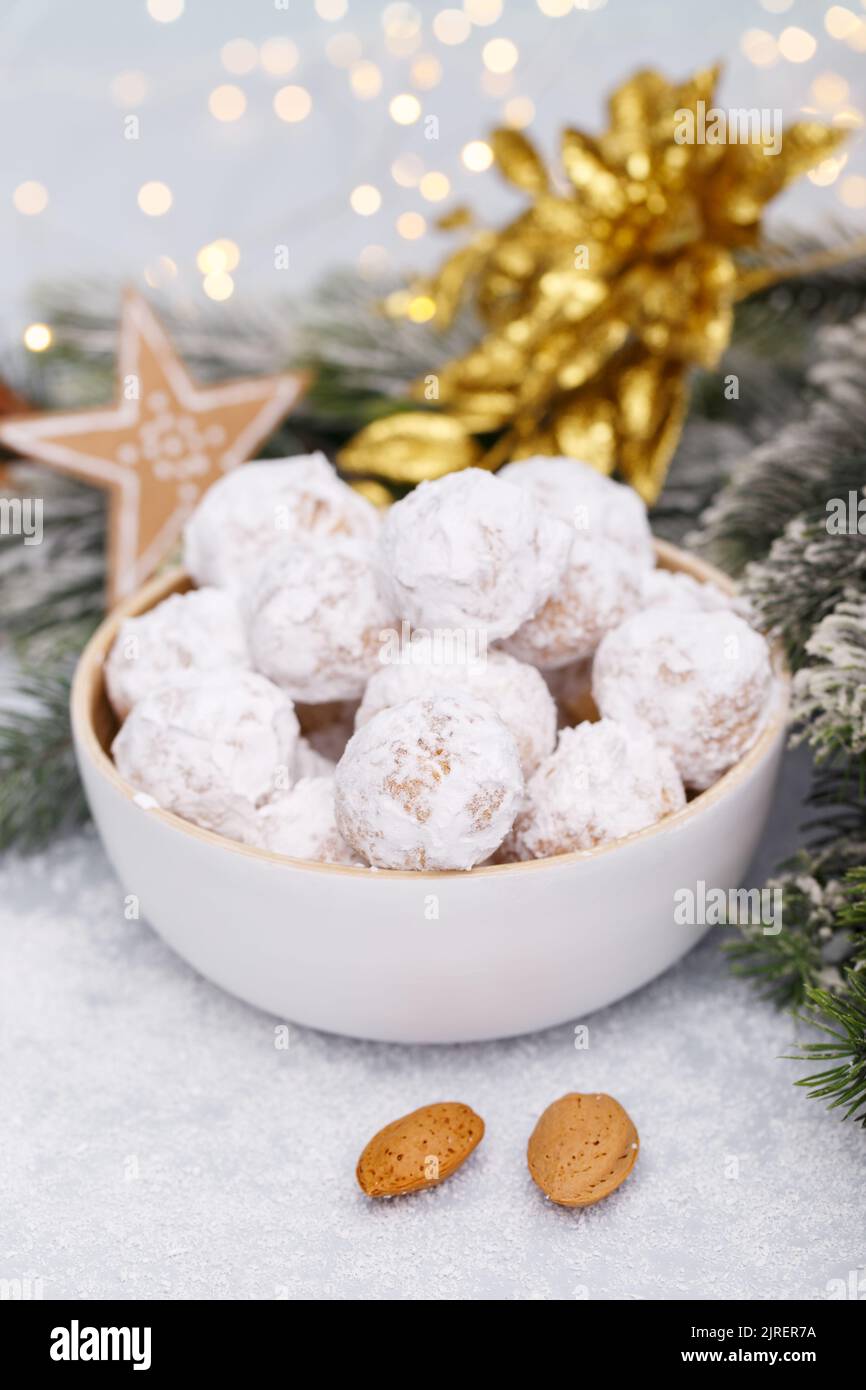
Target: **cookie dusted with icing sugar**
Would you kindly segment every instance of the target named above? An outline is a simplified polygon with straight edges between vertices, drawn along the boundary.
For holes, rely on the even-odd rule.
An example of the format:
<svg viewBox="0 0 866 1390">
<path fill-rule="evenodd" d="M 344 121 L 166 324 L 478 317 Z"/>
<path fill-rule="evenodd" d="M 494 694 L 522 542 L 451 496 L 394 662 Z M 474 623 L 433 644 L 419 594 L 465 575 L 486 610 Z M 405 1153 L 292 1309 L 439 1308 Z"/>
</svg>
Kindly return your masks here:
<svg viewBox="0 0 866 1390">
<path fill-rule="evenodd" d="M 416 640 L 407 645 L 403 660 L 380 667 L 370 679 L 355 718 L 358 729 L 381 710 L 419 696 L 451 688 L 463 690 L 489 704 L 503 721 L 515 739 L 524 773 L 527 777 L 555 745 L 557 714 L 555 703 L 542 676 L 535 668 L 499 651 L 490 651 L 481 656 L 459 660 L 438 659 L 434 642 L 427 640 Z"/>
<path fill-rule="evenodd" d="M 712 582 L 702 583 L 684 572 L 673 572 L 659 568 L 647 572 L 642 579 L 640 605 L 642 609 L 667 607 L 701 612 L 732 611 L 736 600 Z"/>
<path fill-rule="evenodd" d="M 590 850 L 648 827 L 686 805 L 682 781 L 669 751 L 659 746 L 647 730 L 604 719 L 561 731 L 556 751 L 543 762 L 528 784 L 525 798 L 508 845 L 520 859 L 543 858 L 568 852 Z"/>
<path fill-rule="evenodd" d="M 386 599 L 382 597 L 375 550 L 363 541 L 333 538 L 327 541 L 308 540 L 267 556 L 240 593 L 240 602 L 247 629 L 247 639 L 253 665 L 297 700 L 313 703 L 347 700 L 361 696 L 370 675 L 377 669 L 384 632 L 394 631 L 395 621 Z"/>
<path fill-rule="evenodd" d="M 302 860 L 359 865 L 364 863 L 343 838 L 336 824 L 334 801 L 334 777 L 317 775 L 302 778 L 289 790 L 274 799 L 258 811 L 246 841 L 270 852 Z"/>
<path fill-rule="evenodd" d="M 491 855 L 509 831 L 525 788 L 516 743 L 501 719 L 483 702 L 459 690 L 414 699 L 379 712 L 360 728 L 350 741 L 336 771 L 336 821 L 345 840 L 372 865 L 382 868 L 413 870 L 469 869 Z"/>
<path fill-rule="evenodd" d="M 253 672 L 218 672 L 202 675 L 197 682 L 164 687 L 136 704 L 114 741 L 112 751 L 118 770 L 136 789 L 152 797 L 159 806 L 201 826 L 237 840 L 247 839 L 257 812 L 294 765 L 300 729 L 291 700 L 266 678 Z"/>
<path fill-rule="evenodd" d="M 416 627 L 484 631 L 490 641 L 508 636 L 540 609 L 555 588 L 567 561 L 571 537 L 570 527 L 557 517 L 541 512 L 522 492 L 481 469 L 469 469 L 424 483 L 388 510 L 383 523 L 380 545 L 383 567 L 397 613 Z"/>
<path fill-rule="evenodd" d="M 317 453 L 280 460 L 250 462 L 227 474 L 206 492 L 187 523 L 184 534 L 184 566 L 198 585 L 237 588 L 268 552 L 287 549 L 297 540 L 311 537 L 353 537 L 373 542 L 378 536 L 381 521 L 377 509 L 340 479 L 323 454 Z"/>
<path fill-rule="evenodd" d="M 640 574 L 631 555 L 621 545 L 602 539 L 588 539 L 575 533 L 566 567 L 553 593 L 537 613 L 523 624 L 503 644 L 505 650 L 524 662 L 529 662 L 545 670 L 554 670 L 591 657 L 604 635 L 638 609 L 640 598 Z"/>
<path fill-rule="evenodd" d="M 495 476 L 519 488 L 541 508 L 571 523 L 577 532 L 586 538 L 612 541 L 626 550 L 640 567 L 647 568 L 654 564 L 654 548 L 645 503 L 631 487 L 615 482 L 584 462 L 569 457 L 553 456 L 534 456 L 505 465 Z"/>
<path fill-rule="evenodd" d="M 732 611 L 693 612 L 659 606 L 635 615 L 603 639 L 593 665 L 593 696 L 602 714 L 621 722 L 640 720 L 671 753 L 686 786 L 704 790 L 744 755 L 758 734 L 771 692 L 772 670 L 766 640 Z"/>
<path fill-rule="evenodd" d="M 214 588 L 205 588 L 168 598 L 143 615 L 127 618 L 122 622 L 115 642 L 105 662 L 105 679 L 108 696 L 118 718 L 124 719 L 138 701 L 164 685 L 219 669 L 245 669 L 250 665 L 244 633 L 236 603 L 230 595 Z"/>
</svg>

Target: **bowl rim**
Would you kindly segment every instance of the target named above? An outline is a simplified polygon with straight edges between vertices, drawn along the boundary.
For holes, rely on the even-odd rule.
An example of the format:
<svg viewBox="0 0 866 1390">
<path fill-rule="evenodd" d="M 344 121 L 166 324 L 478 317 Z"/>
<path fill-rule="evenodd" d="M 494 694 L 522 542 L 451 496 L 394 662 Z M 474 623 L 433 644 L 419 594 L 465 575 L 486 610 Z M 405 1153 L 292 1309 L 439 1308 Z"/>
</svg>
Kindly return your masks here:
<svg viewBox="0 0 866 1390">
<path fill-rule="evenodd" d="M 531 873 L 597 859 L 652 837 L 675 832 L 734 790 L 764 758 L 787 723 L 790 674 L 781 644 L 774 641 L 771 645 L 774 688 L 763 727 L 754 743 L 737 763 L 680 810 L 640 830 L 589 850 L 570 851 L 546 858 L 476 866 L 470 870 L 400 870 L 331 863 L 290 857 L 239 842 L 198 826 L 161 807 L 140 808 L 170 828 L 218 848 L 267 863 L 323 874 L 365 878 L 399 878 L 417 881 Z M 93 718 L 96 697 L 103 689 L 104 661 L 125 618 L 142 614 L 184 585 L 192 588 L 189 574 L 179 566 L 162 571 L 126 598 L 107 615 L 90 638 L 78 661 L 71 686 L 70 713 L 74 738 L 82 755 L 88 756 L 96 771 L 133 803 L 139 794 L 120 774 L 98 738 Z M 711 582 L 728 594 L 736 593 L 732 580 L 710 563 L 658 538 L 654 538 L 657 567 L 687 574 L 703 583 Z"/>
</svg>

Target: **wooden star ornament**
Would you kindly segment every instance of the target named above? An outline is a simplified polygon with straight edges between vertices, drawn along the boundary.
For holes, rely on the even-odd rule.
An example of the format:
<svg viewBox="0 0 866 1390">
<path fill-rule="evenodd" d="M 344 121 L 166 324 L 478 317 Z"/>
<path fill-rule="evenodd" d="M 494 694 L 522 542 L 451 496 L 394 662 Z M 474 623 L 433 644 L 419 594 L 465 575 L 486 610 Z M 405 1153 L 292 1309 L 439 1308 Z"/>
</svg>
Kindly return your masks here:
<svg viewBox="0 0 866 1390">
<path fill-rule="evenodd" d="M 302 371 L 202 386 L 192 381 L 158 320 L 142 296 L 131 289 L 124 294 L 119 339 L 116 400 L 111 406 L 67 412 L 40 413 L 0 420 L 0 440 L 17 453 L 107 489 L 110 498 L 108 526 L 108 593 L 112 603 L 129 594 L 151 574 L 177 541 L 187 517 L 209 485 L 250 458 L 301 398 L 309 378 Z"/>
</svg>

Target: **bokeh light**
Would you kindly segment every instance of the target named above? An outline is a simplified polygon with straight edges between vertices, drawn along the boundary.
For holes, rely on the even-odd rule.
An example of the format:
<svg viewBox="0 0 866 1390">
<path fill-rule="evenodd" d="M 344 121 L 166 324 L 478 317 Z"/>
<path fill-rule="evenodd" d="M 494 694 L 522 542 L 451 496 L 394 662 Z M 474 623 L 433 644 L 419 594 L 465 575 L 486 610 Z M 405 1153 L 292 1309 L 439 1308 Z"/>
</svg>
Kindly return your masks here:
<svg viewBox="0 0 866 1390">
<path fill-rule="evenodd" d="M 23 334 L 23 343 L 30 352 L 43 352 L 52 344 L 53 336 L 50 327 L 46 324 L 41 322 L 35 322 L 26 327 Z"/>
<path fill-rule="evenodd" d="M 259 60 L 264 71 L 273 76 L 285 76 L 294 70 L 299 60 L 299 52 L 295 43 L 290 39 L 283 37 L 272 37 L 263 42 L 259 51 Z"/>
<path fill-rule="evenodd" d="M 399 186 L 409 188 L 418 186 L 424 174 L 424 162 L 416 153 L 407 152 L 397 157 L 391 165 L 391 173 L 394 180 Z"/>
<path fill-rule="evenodd" d="M 208 105 L 211 115 L 220 122 L 231 122 L 240 118 L 246 110 L 246 97 L 242 89 L 233 84 L 223 84 L 212 90 L 208 99 Z"/>
<path fill-rule="evenodd" d="M 172 207 L 173 197 L 171 190 L 166 184 L 160 181 L 148 181 L 139 188 L 137 199 L 139 208 L 148 216 L 162 216 Z"/>
<path fill-rule="evenodd" d="M 224 44 L 220 52 L 220 60 L 225 70 L 235 75 L 245 75 L 251 72 L 256 66 L 258 55 L 258 51 L 255 44 L 250 40 L 239 37 Z"/>
<path fill-rule="evenodd" d="M 39 181 L 28 180 L 17 186 L 13 193 L 13 203 L 16 210 L 21 214 L 30 216 L 39 214 L 43 212 L 48 203 L 48 191 Z"/>
<path fill-rule="evenodd" d="M 804 29 L 794 26 L 790 26 L 782 31 L 779 37 L 778 44 L 779 51 L 786 60 L 797 63 L 809 61 L 814 55 L 817 47 L 817 40 Z"/>
<path fill-rule="evenodd" d="M 515 129 L 522 129 L 530 125 L 535 115 L 535 106 L 531 99 L 527 97 L 518 96 L 510 99 L 503 108 L 503 120 L 506 125 Z"/>
<path fill-rule="evenodd" d="M 419 186 L 419 192 L 424 199 L 431 202 L 441 201 L 448 197 L 451 190 L 450 180 L 444 173 L 437 171 L 430 171 L 421 178 Z"/>
<path fill-rule="evenodd" d="M 400 236 L 409 240 L 415 240 L 423 236 L 426 230 L 426 221 L 420 213 L 414 212 L 405 212 L 396 219 L 396 230 Z"/>
<path fill-rule="evenodd" d="M 448 45 L 456 45 L 465 41 L 471 33 L 471 22 L 463 11 L 451 8 L 441 10 L 434 18 L 432 27 L 435 37 L 442 43 Z"/>
<path fill-rule="evenodd" d="M 280 119 L 289 123 L 296 123 L 305 119 L 309 114 L 312 108 L 312 100 L 308 91 L 303 87 L 295 85 L 289 85 L 279 89 L 275 95 L 273 104 L 275 112 Z"/>
<path fill-rule="evenodd" d="M 443 72 L 441 63 L 434 56 L 425 54 L 416 58 L 412 65 L 410 74 L 413 84 L 420 90 L 430 90 L 437 86 L 442 78 Z"/>
<path fill-rule="evenodd" d="M 824 23 L 826 31 L 831 37 L 838 39 L 845 39 L 856 30 L 860 22 L 859 17 L 846 7 L 833 5 L 827 11 L 824 17 Z"/>
<path fill-rule="evenodd" d="M 327 59 L 337 67 L 349 68 L 360 59 L 363 49 L 361 41 L 356 34 L 346 32 L 342 32 L 329 37 L 325 48 Z"/>
<path fill-rule="evenodd" d="M 315 11 L 320 18 L 329 22 L 336 22 L 344 17 L 348 8 L 347 0 L 315 0 Z"/>
<path fill-rule="evenodd" d="M 487 42 L 482 51 L 482 59 L 486 67 L 492 72 L 498 74 L 510 73 L 517 63 L 519 54 L 517 47 L 510 39 L 498 37 Z"/>
<path fill-rule="evenodd" d="M 369 100 L 374 98 L 380 93 L 382 86 L 382 74 L 377 65 L 370 61 L 364 60 L 355 64 L 350 70 L 350 84 L 355 95 L 362 100 Z"/>
<path fill-rule="evenodd" d="M 463 10 L 470 22 L 477 26 L 488 26 L 498 21 L 502 14 L 503 7 L 502 0 L 463 0 Z M 569 8 L 572 0 L 568 0 Z"/>
<path fill-rule="evenodd" d="M 162 23 L 169 23 L 178 19 L 185 9 L 184 0 L 147 0 L 147 9 L 150 16 L 155 20 Z"/>
<path fill-rule="evenodd" d="M 740 42 L 741 50 L 751 63 L 760 67 L 768 67 L 778 61 L 779 55 L 778 45 L 773 35 L 766 31 L 758 29 L 749 29 L 742 36 Z"/>
<path fill-rule="evenodd" d="M 472 172 L 482 172 L 490 167 L 493 161 L 493 152 L 488 143 L 479 139 L 466 144 L 461 151 L 461 159 L 466 169 Z"/>
<path fill-rule="evenodd" d="M 415 123 L 420 117 L 422 108 L 418 98 L 411 94 L 401 93 L 392 98 L 389 104 L 389 113 L 391 117 L 397 124 L 408 125 Z"/>
<path fill-rule="evenodd" d="M 368 184 L 362 184 L 353 189 L 350 195 L 350 203 L 353 210 L 359 215 L 368 216 L 376 213 L 381 206 L 382 200 L 381 194 L 375 186 Z"/>
<path fill-rule="evenodd" d="M 210 299 L 220 302 L 230 298 L 234 290 L 234 281 L 229 273 L 222 271 L 215 271 L 204 276 L 203 287 L 205 293 Z"/>
<path fill-rule="evenodd" d="M 118 74 L 110 83 L 110 92 L 113 100 L 118 106 L 130 108 L 140 105 L 145 99 L 148 89 L 147 77 L 141 72 L 134 70 L 128 70 Z"/>
</svg>

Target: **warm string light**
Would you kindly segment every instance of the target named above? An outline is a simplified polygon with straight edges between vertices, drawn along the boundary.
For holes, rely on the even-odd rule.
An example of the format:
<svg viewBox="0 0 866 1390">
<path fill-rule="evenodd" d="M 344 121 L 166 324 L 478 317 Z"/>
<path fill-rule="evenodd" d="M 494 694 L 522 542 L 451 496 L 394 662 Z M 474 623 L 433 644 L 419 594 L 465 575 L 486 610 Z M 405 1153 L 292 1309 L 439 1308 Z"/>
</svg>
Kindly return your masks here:
<svg viewBox="0 0 866 1390">
<path fill-rule="evenodd" d="M 137 107 L 145 100 L 148 90 L 148 82 L 146 77 L 141 71 L 130 70 L 118 74 L 111 82 L 109 90 L 113 100 L 118 106 L 129 108 Z"/>
<path fill-rule="evenodd" d="M 443 71 L 442 66 L 438 59 L 431 55 L 421 55 L 413 62 L 410 72 L 411 82 L 420 90 L 427 91 L 436 87 L 442 79 Z"/>
<path fill-rule="evenodd" d="M 22 336 L 25 347 L 32 352 L 38 353 L 47 350 L 53 341 L 53 337 L 50 327 L 44 323 L 37 322 L 31 324 L 26 327 Z"/>
<path fill-rule="evenodd" d="M 451 46 L 463 43 L 470 36 L 472 25 L 464 11 L 451 8 L 440 11 L 434 18 L 432 26 L 433 34 L 440 43 Z"/>
<path fill-rule="evenodd" d="M 416 240 L 423 236 L 426 230 L 426 220 L 419 212 L 409 211 L 398 215 L 395 226 L 399 235 L 408 240 Z"/>
<path fill-rule="evenodd" d="M 493 151 L 487 142 L 480 140 L 475 140 L 466 144 L 461 151 L 461 160 L 465 168 L 473 173 L 482 172 L 490 168 L 493 161 Z"/>
<path fill-rule="evenodd" d="M 285 76 L 292 72 L 298 64 L 300 56 L 298 48 L 292 40 L 284 37 L 274 37 L 263 42 L 259 50 L 258 58 L 263 70 L 271 76 Z"/>
<path fill-rule="evenodd" d="M 791 62 L 798 63 L 809 61 L 815 54 L 817 47 L 817 40 L 807 31 L 794 25 L 784 29 L 780 35 L 778 42 L 779 51 L 784 58 Z"/>
<path fill-rule="evenodd" d="M 506 74 L 511 72 L 517 63 L 519 54 L 517 47 L 510 39 L 499 37 L 488 41 L 484 46 L 482 52 L 482 61 L 489 71 L 495 74 Z"/>
<path fill-rule="evenodd" d="M 419 101 L 414 95 L 403 93 L 392 98 L 389 104 L 389 114 L 396 124 L 405 125 L 414 124 L 420 118 L 422 109 Z"/>
<path fill-rule="evenodd" d="M 380 93 L 382 86 L 382 74 L 376 64 L 367 60 L 360 60 L 350 68 L 350 85 L 355 96 L 362 100 L 369 100 L 374 98 Z"/>
<path fill-rule="evenodd" d="M 312 98 L 306 88 L 295 85 L 289 85 L 279 89 L 275 95 L 273 104 L 275 112 L 280 119 L 288 123 L 296 123 L 305 119 L 309 114 L 312 108 Z"/>
<path fill-rule="evenodd" d="M 350 195 L 350 205 L 355 212 L 362 216 L 369 216 L 375 214 L 381 206 L 382 200 L 381 194 L 375 186 L 368 184 L 362 184 L 353 189 Z"/>
<path fill-rule="evenodd" d="M 396 0 L 383 8 L 381 22 L 387 53 L 407 60 L 406 79 L 418 92 L 432 91 L 443 79 L 443 62 L 433 53 L 422 50 L 423 19 L 416 5 Z M 481 63 L 480 85 L 488 97 L 501 101 L 501 123 L 517 131 L 531 125 L 536 107 L 528 95 L 509 95 L 520 56 L 517 44 L 505 35 L 479 36 Z M 274 36 L 258 44 L 243 36 L 226 41 L 219 50 L 221 66 L 234 77 L 250 76 L 257 68 L 270 77 L 285 77 L 296 69 L 301 58 L 297 44 L 285 36 Z M 770 67 L 782 60 L 796 64 L 809 63 L 818 49 L 817 39 L 806 28 L 788 24 L 777 36 L 762 29 L 748 29 L 739 42 L 744 56 L 757 67 Z M 365 102 L 381 96 L 384 80 L 380 65 L 366 57 L 359 35 L 343 30 L 329 35 L 323 46 L 328 62 L 346 71 L 353 96 Z M 483 31 L 503 17 L 503 0 L 462 0 L 462 5 L 442 8 L 431 18 L 431 38 L 448 49 L 466 42 L 475 27 Z M 839 73 L 823 72 L 809 85 L 813 111 L 826 113 L 834 124 L 857 130 L 864 125 L 864 114 L 849 104 L 850 84 Z M 441 170 L 426 170 L 420 156 L 407 151 L 394 159 L 389 170 L 396 186 L 416 189 L 427 203 L 443 202 L 452 192 L 451 179 Z M 857 174 L 841 178 L 848 154 L 822 161 L 808 176 L 817 188 L 837 183 L 837 196 L 846 207 L 863 208 L 866 178 Z M 216 241 L 203 248 L 197 259 L 205 292 L 214 300 L 228 299 L 234 290 L 229 259 Z M 823 18 L 828 36 L 866 53 L 866 21 L 844 5 L 830 5 Z M 214 119 L 224 124 L 239 120 L 247 111 L 247 95 L 239 85 L 228 81 L 211 89 L 207 105 Z M 305 86 L 282 85 L 273 96 L 274 115 L 290 125 L 304 121 L 312 110 L 313 98 Z M 133 108 L 146 100 L 150 83 L 145 73 L 129 69 L 111 80 L 110 94 L 117 107 Z M 166 184 L 156 179 L 140 186 L 137 205 L 148 217 L 160 217 L 170 210 L 174 196 Z M 387 110 L 394 123 L 409 127 L 422 119 L 422 102 L 409 90 L 390 97 Z M 43 185 L 28 180 L 13 192 L 15 210 L 30 216 L 43 211 L 49 198 Z M 464 171 L 478 174 L 492 167 L 493 151 L 484 139 L 474 139 L 463 145 L 459 158 Z M 607 0 L 535 0 L 543 17 L 556 20 L 574 12 L 600 10 Z M 383 193 L 372 184 L 359 184 L 351 191 L 348 202 L 356 214 L 367 218 L 382 209 Z M 401 212 L 394 223 L 399 237 L 412 241 L 424 236 L 428 224 L 420 212 Z M 171 23 L 184 13 L 184 0 L 147 0 L 148 14 L 159 23 Z M 371 244 L 360 253 L 359 264 L 364 274 L 381 274 L 387 260 L 386 248 Z M 349 8 L 346 0 L 314 0 L 315 13 L 328 25 L 344 19 Z M 164 255 L 144 269 L 146 282 L 157 285 L 178 274 L 172 258 Z M 793 7 L 793 0 L 758 0 L 767 15 L 783 15 Z M 418 322 L 426 321 L 428 306 L 420 303 L 410 312 L 408 300 L 402 312 Z"/>
<path fill-rule="evenodd" d="M 233 84 L 224 84 L 212 90 L 208 99 L 208 105 L 211 115 L 220 122 L 231 122 L 240 118 L 246 110 L 246 96 L 241 88 Z"/>
<path fill-rule="evenodd" d="M 18 185 L 13 192 L 12 198 L 14 207 L 20 214 L 28 216 L 38 215 L 45 210 L 49 200 L 47 189 L 38 181 L 29 180 Z"/>
<path fill-rule="evenodd" d="M 203 277 L 202 288 L 207 297 L 217 302 L 221 302 L 230 298 L 234 291 L 234 281 L 230 272 L 236 268 L 240 260 L 240 250 L 236 243 L 228 238 L 219 238 L 203 246 L 196 255 L 196 264 Z"/>
<path fill-rule="evenodd" d="M 137 197 L 138 205 L 142 212 L 149 216 L 161 216 L 168 212 L 172 205 L 173 197 L 171 190 L 166 184 L 160 181 L 151 181 L 142 185 L 139 189 Z"/>
<path fill-rule="evenodd" d="M 150 16 L 157 22 L 168 23 L 175 21 L 183 14 L 185 6 L 184 0 L 147 0 L 147 9 Z"/>
<path fill-rule="evenodd" d="M 353 33 L 343 32 L 332 36 L 328 39 L 325 49 L 328 60 L 337 67 L 349 68 L 361 58 L 363 50 L 363 46 L 359 38 Z"/>
</svg>

